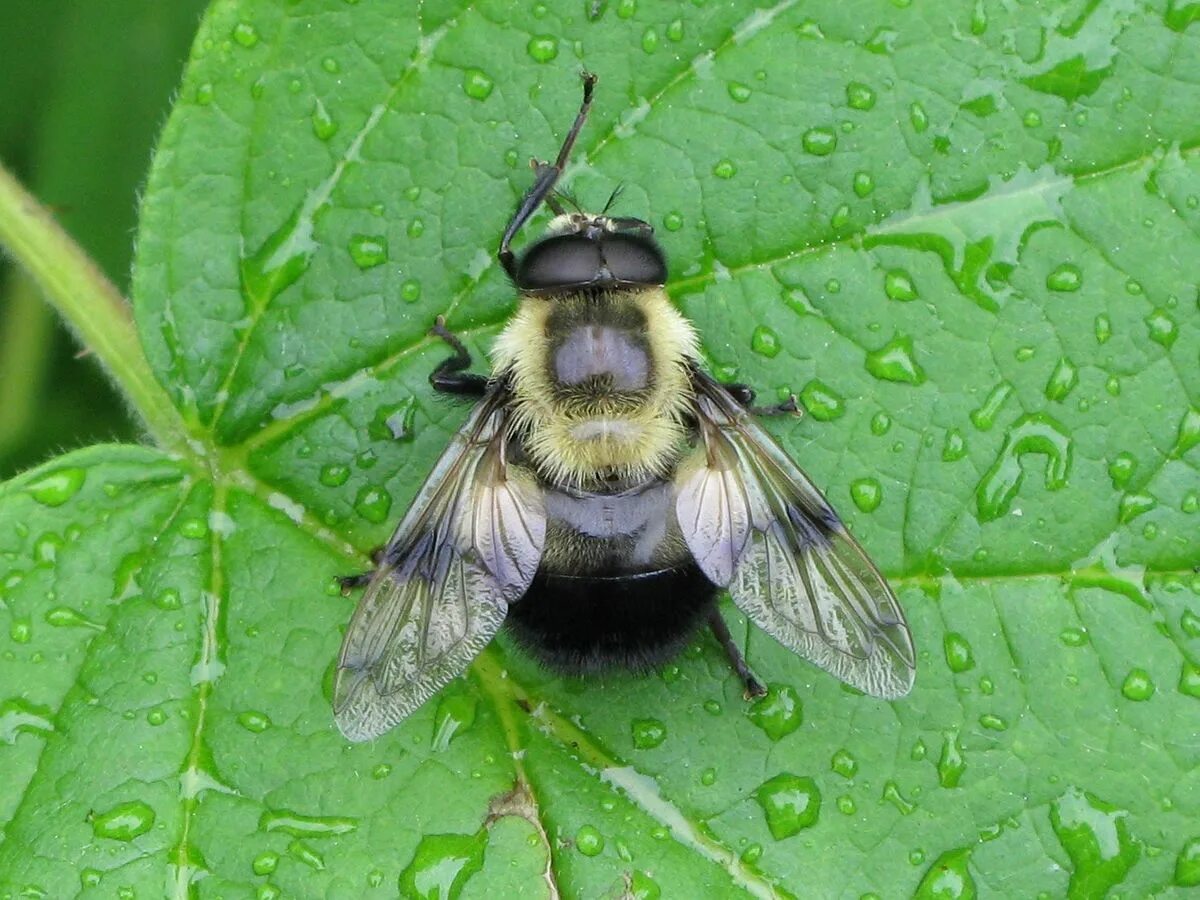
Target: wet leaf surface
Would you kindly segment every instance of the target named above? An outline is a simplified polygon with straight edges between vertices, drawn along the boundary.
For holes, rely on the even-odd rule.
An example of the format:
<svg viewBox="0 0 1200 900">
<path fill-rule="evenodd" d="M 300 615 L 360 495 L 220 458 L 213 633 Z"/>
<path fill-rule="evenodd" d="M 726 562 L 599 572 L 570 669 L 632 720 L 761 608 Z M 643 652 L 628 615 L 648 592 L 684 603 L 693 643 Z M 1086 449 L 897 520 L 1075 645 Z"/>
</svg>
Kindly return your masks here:
<svg viewBox="0 0 1200 900">
<path fill-rule="evenodd" d="M 1193 260 L 1200 258 L 1198 31 L 1186 9 L 1078 2 L 1033 12 L 984 4 L 782 4 L 757 10 L 615 2 L 573 7 L 425 4 L 418 15 L 379 3 L 217 3 L 206 19 L 146 194 L 135 279 L 138 322 L 151 359 L 196 437 L 185 458 L 125 446 L 86 449 L 7 484 L 0 495 L 5 645 L 0 656 L 0 893 L 237 896 L 482 896 L 515 891 L 576 896 L 898 896 L 1176 894 L 1197 883 L 1198 764 L 1200 325 Z M 810 415 L 772 427 L 838 506 L 898 590 L 921 653 L 915 690 L 889 704 L 848 692 L 739 620 L 733 629 L 771 693 L 750 706 L 707 637 L 653 678 L 551 679 L 501 640 L 460 680 L 384 739 L 352 747 L 331 725 L 331 666 L 351 605 L 332 590 L 332 575 L 358 569 L 387 534 L 466 410 L 432 398 L 425 376 L 444 351 L 424 334 L 439 313 L 482 355 L 514 300 L 491 254 L 535 156 L 550 155 L 575 109 L 581 63 L 603 79 L 571 187 L 590 206 L 625 181 L 621 211 L 652 219 L 671 258 L 673 295 L 699 326 L 713 370 L 782 397 L 795 391 Z"/>
</svg>

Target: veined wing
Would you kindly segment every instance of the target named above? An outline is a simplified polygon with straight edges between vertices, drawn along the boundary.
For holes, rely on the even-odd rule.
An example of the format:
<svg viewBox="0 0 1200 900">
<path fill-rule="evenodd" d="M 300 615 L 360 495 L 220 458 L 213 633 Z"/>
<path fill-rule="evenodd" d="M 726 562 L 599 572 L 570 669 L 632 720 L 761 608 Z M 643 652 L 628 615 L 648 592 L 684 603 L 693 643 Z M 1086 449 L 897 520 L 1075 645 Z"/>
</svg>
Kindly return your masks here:
<svg viewBox="0 0 1200 900">
<path fill-rule="evenodd" d="M 545 517 L 542 496 L 534 478 L 521 468 L 506 464 L 506 410 L 499 389 L 483 399 L 438 461 L 393 536 L 351 620 L 342 645 L 334 687 L 334 715 L 341 732 L 352 741 L 369 740 L 394 726 L 466 668 L 501 628 L 509 605 L 525 593 L 539 564 L 544 543 Z"/>
<path fill-rule="evenodd" d="M 713 582 L 728 589 L 736 605 L 759 626 L 789 648 L 849 684 L 877 697 L 894 698 L 907 694 L 914 680 L 915 658 L 911 635 L 894 593 L 819 491 L 767 432 L 707 374 L 696 371 L 694 380 L 700 440 L 676 475 L 676 510 L 682 533 L 698 565 Z"/>
</svg>

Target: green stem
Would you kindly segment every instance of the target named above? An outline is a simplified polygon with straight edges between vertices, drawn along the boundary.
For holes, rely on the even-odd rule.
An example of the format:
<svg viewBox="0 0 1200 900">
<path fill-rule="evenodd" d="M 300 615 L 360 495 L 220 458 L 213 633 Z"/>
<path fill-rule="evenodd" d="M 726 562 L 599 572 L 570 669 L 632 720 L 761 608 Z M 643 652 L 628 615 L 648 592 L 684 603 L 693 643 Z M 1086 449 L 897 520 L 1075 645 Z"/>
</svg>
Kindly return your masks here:
<svg viewBox="0 0 1200 900">
<path fill-rule="evenodd" d="M 174 405 L 153 374 L 138 339 L 128 303 L 79 246 L 56 223 L 48 210 L 21 186 L 4 167 L 0 165 L 0 243 L 33 278 L 51 304 L 57 309 L 87 349 L 93 352 L 140 417 L 150 435 L 163 447 L 179 450 L 185 449 L 186 428 Z"/>
</svg>

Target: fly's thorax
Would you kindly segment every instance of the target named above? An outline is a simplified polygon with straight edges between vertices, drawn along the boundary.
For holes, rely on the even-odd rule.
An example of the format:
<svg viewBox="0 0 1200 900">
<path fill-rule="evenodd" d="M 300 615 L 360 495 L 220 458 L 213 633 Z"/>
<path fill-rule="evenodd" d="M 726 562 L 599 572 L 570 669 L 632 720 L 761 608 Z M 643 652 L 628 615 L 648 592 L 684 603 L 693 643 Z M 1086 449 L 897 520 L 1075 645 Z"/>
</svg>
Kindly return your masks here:
<svg viewBox="0 0 1200 900">
<path fill-rule="evenodd" d="M 584 486 L 611 479 L 637 479 L 663 474 L 673 468 L 686 442 L 685 416 L 692 400 L 688 367 L 696 358 L 696 336 L 689 322 L 676 310 L 660 288 L 522 298 L 520 309 L 499 337 L 495 349 L 496 368 L 512 385 L 515 429 L 537 471 L 557 484 Z"/>
</svg>

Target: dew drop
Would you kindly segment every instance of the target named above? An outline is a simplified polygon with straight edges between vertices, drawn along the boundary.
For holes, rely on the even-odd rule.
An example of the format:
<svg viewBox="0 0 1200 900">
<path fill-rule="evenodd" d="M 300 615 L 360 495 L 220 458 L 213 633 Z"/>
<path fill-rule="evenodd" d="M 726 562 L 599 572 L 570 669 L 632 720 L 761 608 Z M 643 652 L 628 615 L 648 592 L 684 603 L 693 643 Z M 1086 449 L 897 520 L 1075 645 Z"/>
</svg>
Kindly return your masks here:
<svg viewBox="0 0 1200 900">
<path fill-rule="evenodd" d="M 1080 289 L 1083 282 L 1082 273 L 1078 266 L 1070 263 L 1062 263 L 1046 276 L 1046 286 L 1051 290 L 1058 292 L 1074 292 Z"/>
<path fill-rule="evenodd" d="M 917 299 L 919 295 L 909 273 L 901 269 L 891 269 L 884 276 L 884 288 L 886 296 L 890 299 L 898 301 L 911 301 Z"/>
<path fill-rule="evenodd" d="M 267 730 L 272 724 L 270 718 L 264 713 L 253 710 L 247 710 L 240 713 L 237 717 L 238 723 L 245 729 L 253 733 L 261 733 Z"/>
<path fill-rule="evenodd" d="M 1200 886 L 1200 836 L 1196 836 L 1187 841 L 1180 850 L 1176 858 L 1173 879 L 1176 885 L 1184 887 Z"/>
<path fill-rule="evenodd" d="M 957 731 L 949 731 L 944 734 L 941 751 L 937 765 L 939 784 L 945 788 L 954 788 L 958 786 L 966 767 L 965 761 L 962 754 L 963 750 L 959 741 L 959 735 Z"/>
<path fill-rule="evenodd" d="M 857 772 L 859 767 L 856 758 L 848 751 L 844 749 L 839 749 L 833 755 L 831 759 L 831 767 L 834 772 L 848 779 L 854 777 Z"/>
<path fill-rule="evenodd" d="M 753 332 L 751 340 L 751 347 L 754 352 L 768 358 L 773 358 L 777 356 L 782 348 L 778 334 L 772 329 L 764 325 L 759 325 Z"/>
<path fill-rule="evenodd" d="M 989 394 L 980 407 L 969 414 L 970 419 L 977 429 L 981 431 L 990 430 L 994 425 L 996 416 L 1006 400 L 1013 390 L 1012 386 L 1006 382 L 1000 382 Z"/>
<path fill-rule="evenodd" d="M 212 103 L 215 94 L 213 84 L 205 82 L 197 86 L 195 93 L 195 102 L 199 105 L 206 106 Z"/>
<path fill-rule="evenodd" d="M 46 506 L 55 507 L 63 505 L 79 491 L 85 481 L 86 473 L 84 469 L 76 467 L 68 467 L 55 470 L 35 480 L 26 489 L 34 500 Z"/>
<path fill-rule="evenodd" d="M 842 397 L 822 382 L 814 378 L 804 386 L 800 392 L 798 398 L 809 415 L 818 421 L 830 421 L 838 418 L 845 413 L 845 403 Z"/>
<path fill-rule="evenodd" d="M 494 90 L 494 80 L 483 70 L 476 68 L 470 68 L 464 71 L 462 87 L 465 94 L 470 98 L 481 101 L 486 100 Z"/>
<path fill-rule="evenodd" d="M 103 876 L 102 872 L 93 868 L 85 868 L 80 871 L 80 882 L 82 887 L 93 887 L 100 884 Z"/>
<path fill-rule="evenodd" d="M 1008 725 L 1005 719 L 1000 716 L 993 714 L 984 714 L 979 717 L 979 724 L 985 729 L 1000 732 L 1007 730 Z"/>
<path fill-rule="evenodd" d="M 182 604 L 181 596 L 178 590 L 171 588 L 165 588 L 156 595 L 153 601 L 154 605 L 163 610 L 178 610 Z"/>
<path fill-rule="evenodd" d="M 128 842 L 150 830 L 156 819 L 154 810 L 143 801 L 129 801 L 118 805 L 103 813 L 95 814 L 91 821 L 93 832 L 97 837 Z"/>
<path fill-rule="evenodd" d="M 362 270 L 369 269 L 388 262 L 388 246 L 386 237 L 382 235 L 374 235 L 356 234 L 351 238 L 348 249 L 353 262 Z"/>
<path fill-rule="evenodd" d="M 970 852 L 968 848 L 945 851 L 934 860 L 918 885 L 913 895 L 913 900 L 973 900 L 977 895 L 977 887 L 969 870 L 968 863 Z"/>
<path fill-rule="evenodd" d="M 943 639 L 944 655 L 951 672 L 960 673 L 973 669 L 975 665 L 972 648 L 964 636 L 956 632 L 947 632 Z"/>
<path fill-rule="evenodd" d="M 526 48 L 529 56 L 538 63 L 548 63 L 558 56 L 558 43 L 556 38 L 551 35 L 535 35 L 529 41 Z"/>
<path fill-rule="evenodd" d="M 1195 446 L 1200 445 L 1200 409 L 1189 409 L 1180 421 L 1175 443 L 1168 456 L 1175 459 L 1180 458 Z"/>
<path fill-rule="evenodd" d="M 1154 509 L 1157 505 L 1157 500 L 1151 495 L 1144 493 L 1132 493 L 1122 496 L 1119 506 L 1118 520 L 1121 524 L 1125 524 Z"/>
<path fill-rule="evenodd" d="M 1051 804 L 1050 819 L 1053 830 L 1072 863 L 1068 893 L 1070 897 L 1105 896 L 1111 888 L 1122 881 L 1140 856 L 1141 846 L 1130 834 L 1126 812 L 1073 787 Z"/>
<path fill-rule="evenodd" d="M 648 874 L 636 869 L 629 877 L 628 889 L 624 896 L 632 900 L 658 900 L 661 896 L 661 888 Z"/>
<path fill-rule="evenodd" d="M 871 433 L 876 436 L 883 436 L 890 430 L 892 423 L 891 417 L 885 412 L 879 410 L 872 418 L 870 424 Z"/>
<path fill-rule="evenodd" d="M 885 784 L 882 792 L 881 799 L 891 803 L 894 806 L 904 815 L 910 814 L 917 808 L 914 804 L 902 795 L 898 787 L 894 781 L 888 780 Z"/>
<path fill-rule="evenodd" d="M 872 477 L 865 477 L 853 481 L 850 486 L 851 497 L 856 506 L 864 512 L 872 512 L 879 507 L 882 501 L 882 489 L 878 480 Z"/>
<path fill-rule="evenodd" d="M 1048 380 L 1044 390 L 1046 398 L 1054 402 L 1061 402 L 1065 399 L 1078 383 L 1078 370 L 1069 359 L 1062 357 L 1058 361 Z"/>
<path fill-rule="evenodd" d="M 787 684 L 771 683 L 767 685 L 767 693 L 748 707 L 746 713 L 751 722 L 761 729 L 771 741 L 776 742 L 797 730 L 802 723 L 803 717 L 801 700 L 793 687 Z"/>
<path fill-rule="evenodd" d="M 1146 670 L 1139 668 L 1134 668 L 1127 675 L 1122 684 L 1121 693 L 1127 699 L 1138 702 L 1149 700 L 1155 692 L 1156 688 L 1154 681 Z"/>
<path fill-rule="evenodd" d="M 869 373 L 878 379 L 920 386 L 926 379 L 926 374 L 915 358 L 912 340 L 909 336 L 898 334 L 889 342 L 879 349 L 866 353 L 866 367 Z"/>
<path fill-rule="evenodd" d="M 320 483 L 328 487 L 337 487 L 346 483 L 350 474 L 350 470 L 348 466 L 341 464 L 327 464 L 321 468 L 318 476 Z"/>
<path fill-rule="evenodd" d="M 197 540 L 205 538 L 209 533 L 208 523 L 204 520 L 199 518 L 190 518 L 182 521 L 179 529 L 181 535 L 187 538 Z"/>
<path fill-rule="evenodd" d="M 923 133 L 929 128 L 929 118 L 922 104 L 918 102 L 913 102 L 909 110 L 910 122 L 913 128 L 916 133 Z"/>
<path fill-rule="evenodd" d="M 740 82 L 734 81 L 730 81 L 727 86 L 729 95 L 735 102 L 742 103 L 748 102 L 752 95 L 752 91 L 750 87 Z"/>
<path fill-rule="evenodd" d="M 835 151 L 837 143 L 837 135 L 833 129 L 825 127 L 817 127 L 808 130 L 802 137 L 802 145 L 805 151 L 815 156 L 827 156 Z"/>
<path fill-rule="evenodd" d="M 1034 128 L 1039 127 L 1042 123 L 1042 118 L 1040 113 L 1036 110 L 1031 109 L 1024 114 L 1022 120 L 1023 124 L 1028 128 Z"/>
<path fill-rule="evenodd" d="M 1183 695 L 1200 700 L 1200 665 L 1190 661 L 1184 660 L 1178 685 L 1178 689 Z"/>
<path fill-rule="evenodd" d="M 750 843 L 742 852 L 740 859 L 744 862 L 752 865 L 758 861 L 762 856 L 764 851 L 762 845 L 757 843 Z"/>
<path fill-rule="evenodd" d="M 1030 453 L 1044 455 L 1047 459 L 1043 486 L 1049 491 L 1056 491 L 1066 486 L 1071 466 L 1072 454 L 1072 442 L 1060 425 L 1049 417 L 1039 413 L 1023 416 L 1007 433 L 1002 447 L 995 461 L 979 482 L 976 489 L 976 504 L 980 522 L 991 521 L 1007 514 L 1024 478 L 1021 457 Z"/>
<path fill-rule="evenodd" d="M 591 825 L 583 825 L 577 831 L 574 839 L 576 848 L 585 856 L 594 857 L 601 853 L 605 845 L 604 837 L 598 829 Z"/>
<path fill-rule="evenodd" d="M 359 491 L 354 502 L 354 508 L 361 517 L 372 523 L 381 523 L 386 520 L 390 511 L 392 499 L 389 493 L 382 489 L 370 486 L 363 486 Z"/>
<path fill-rule="evenodd" d="M 232 38 L 236 43 L 245 48 L 253 48 L 259 41 L 259 35 L 256 29 L 252 24 L 245 22 L 240 22 L 234 28 L 231 33 Z"/>
<path fill-rule="evenodd" d="M 1178 336 L 1178 327 L 1175 321 L 1162 309 L 1156 309 L 1144 320 L 1151 340 L 1168 349 L 1172 347 Z"/>
<path fill-rule="evenodd" d="M 1097 316 L 1094 322 L 1094 335 L 1098 344 L 1104 344 L 1112 337 L 1112 330 L 1111 321 L 1108 316 L 1102 314 Z"/>
<path fill-rule="evenodd" d="M 848 82 L 846 89 L 848 106 L 854 109 L 865 111 L 874 107 L 876 100 L 875 92 L 871 87 L 861 82 Z"/>
<path fill-rule="evenodd" d="M 0 702 L 0 744 L 12 745 L 19 734 L 48 735 L 54 731 L 51 708 L 33 704 L 20 698 L 12 698 Z"/>
<path fill-rule="evenodd" d="M 885 27 L 878 27 L 865 43 L 865 48 L 871 53 L 883 55 L 892 53 L 898 32 Z"/>
<path fill-rule="evenodd" d="M 77 627 L 90 628 L 96 630 L 104 630 L 102 626 L 86 617 L 77 610 L 63 606 L 57 606 L 46 611 L 44 618 L 47 623 L 56 627 Z"/>
<path fill-rule="evenodd" d="M 641 47 L 644 53 L 651 54 L 657 50 L 659 45 L 659 38 L 656 28 L 650 27 L 643 32 L 641 40 Z"/>
<path fill-rule="evenodd" d="M 1059 635 L 1060 641 L 1066 646 L 1074 648 L 1086 645 L 1088 640 L 1086 631 L 1080 628 L 1069 627 L 1062 630 Z"/>
<path fill-rule="evenodd" d="M 663 223 L 666 230 L 672 232 L 677 232 L 683 227 L 683 218 L 678 212 L 670 212 L 664 216 Z"/>
<path fill-rule="evenodd" d="M 256 855 L 251 864 L 254 874 L 261 876 L 266 876 L 274 873 L 278 865 L 279 857 L 278 853 L 271 851 L 266 851 Z"/>
<path fill-rule="evenodd" d="M 716 164 L 713 169 L 713 173 L 716 177 L 727 180 L 732 178 L 736 173 L 736 168 L 733 162 L 727 159 L 723 159 Z"/>
<path fill-rule="evenodd" d="M 316 137 L 322 141 L 329 140 L 337 133 L 339 126 L 318 97 L 317 97 L 311 119 L 313 132 Z"/>
<path fill-rule="evenodd" d="M 959 460 L 966 456 L 968 449 L 965 439 L 960 430 L 953 428 L 947 431 L 944 439 L 941 456 L 942 460 L 946 462 L 951 462 Z"/>
<path fill-rule="evenodd" d="M 852 188 L 857 197 L 864 198 L 870 195 L 873 191 L 875 186 L 873 177 L 868 173 L 863 171 L 855 172 L 852 183 Z"/>
<path fill-rule="evenodd" d="M 636 14 L 637 6 L 636 0 L 619 0 L 617 7 L 617 14 L 620 19 L 630 19 Z"/>
<path fill-rule="evenodd" d="M 841 204 L 836 209 L 830 219 L 830 226 L 835 230 L 842 230 L 850 223 L 851 217 L 851 212 L 850 207 L 846 204 Z"/>
<path fill-rule="evenodd" d="M 815 781 L 809 777 L 783 773 L 763 783 L 755 792 L 755 799 L 763 810 L 768 828 L 774 839 L 778 841 L 794 835 L 818 822 L 821 803 L 821 794 Z"/>
</svg>

